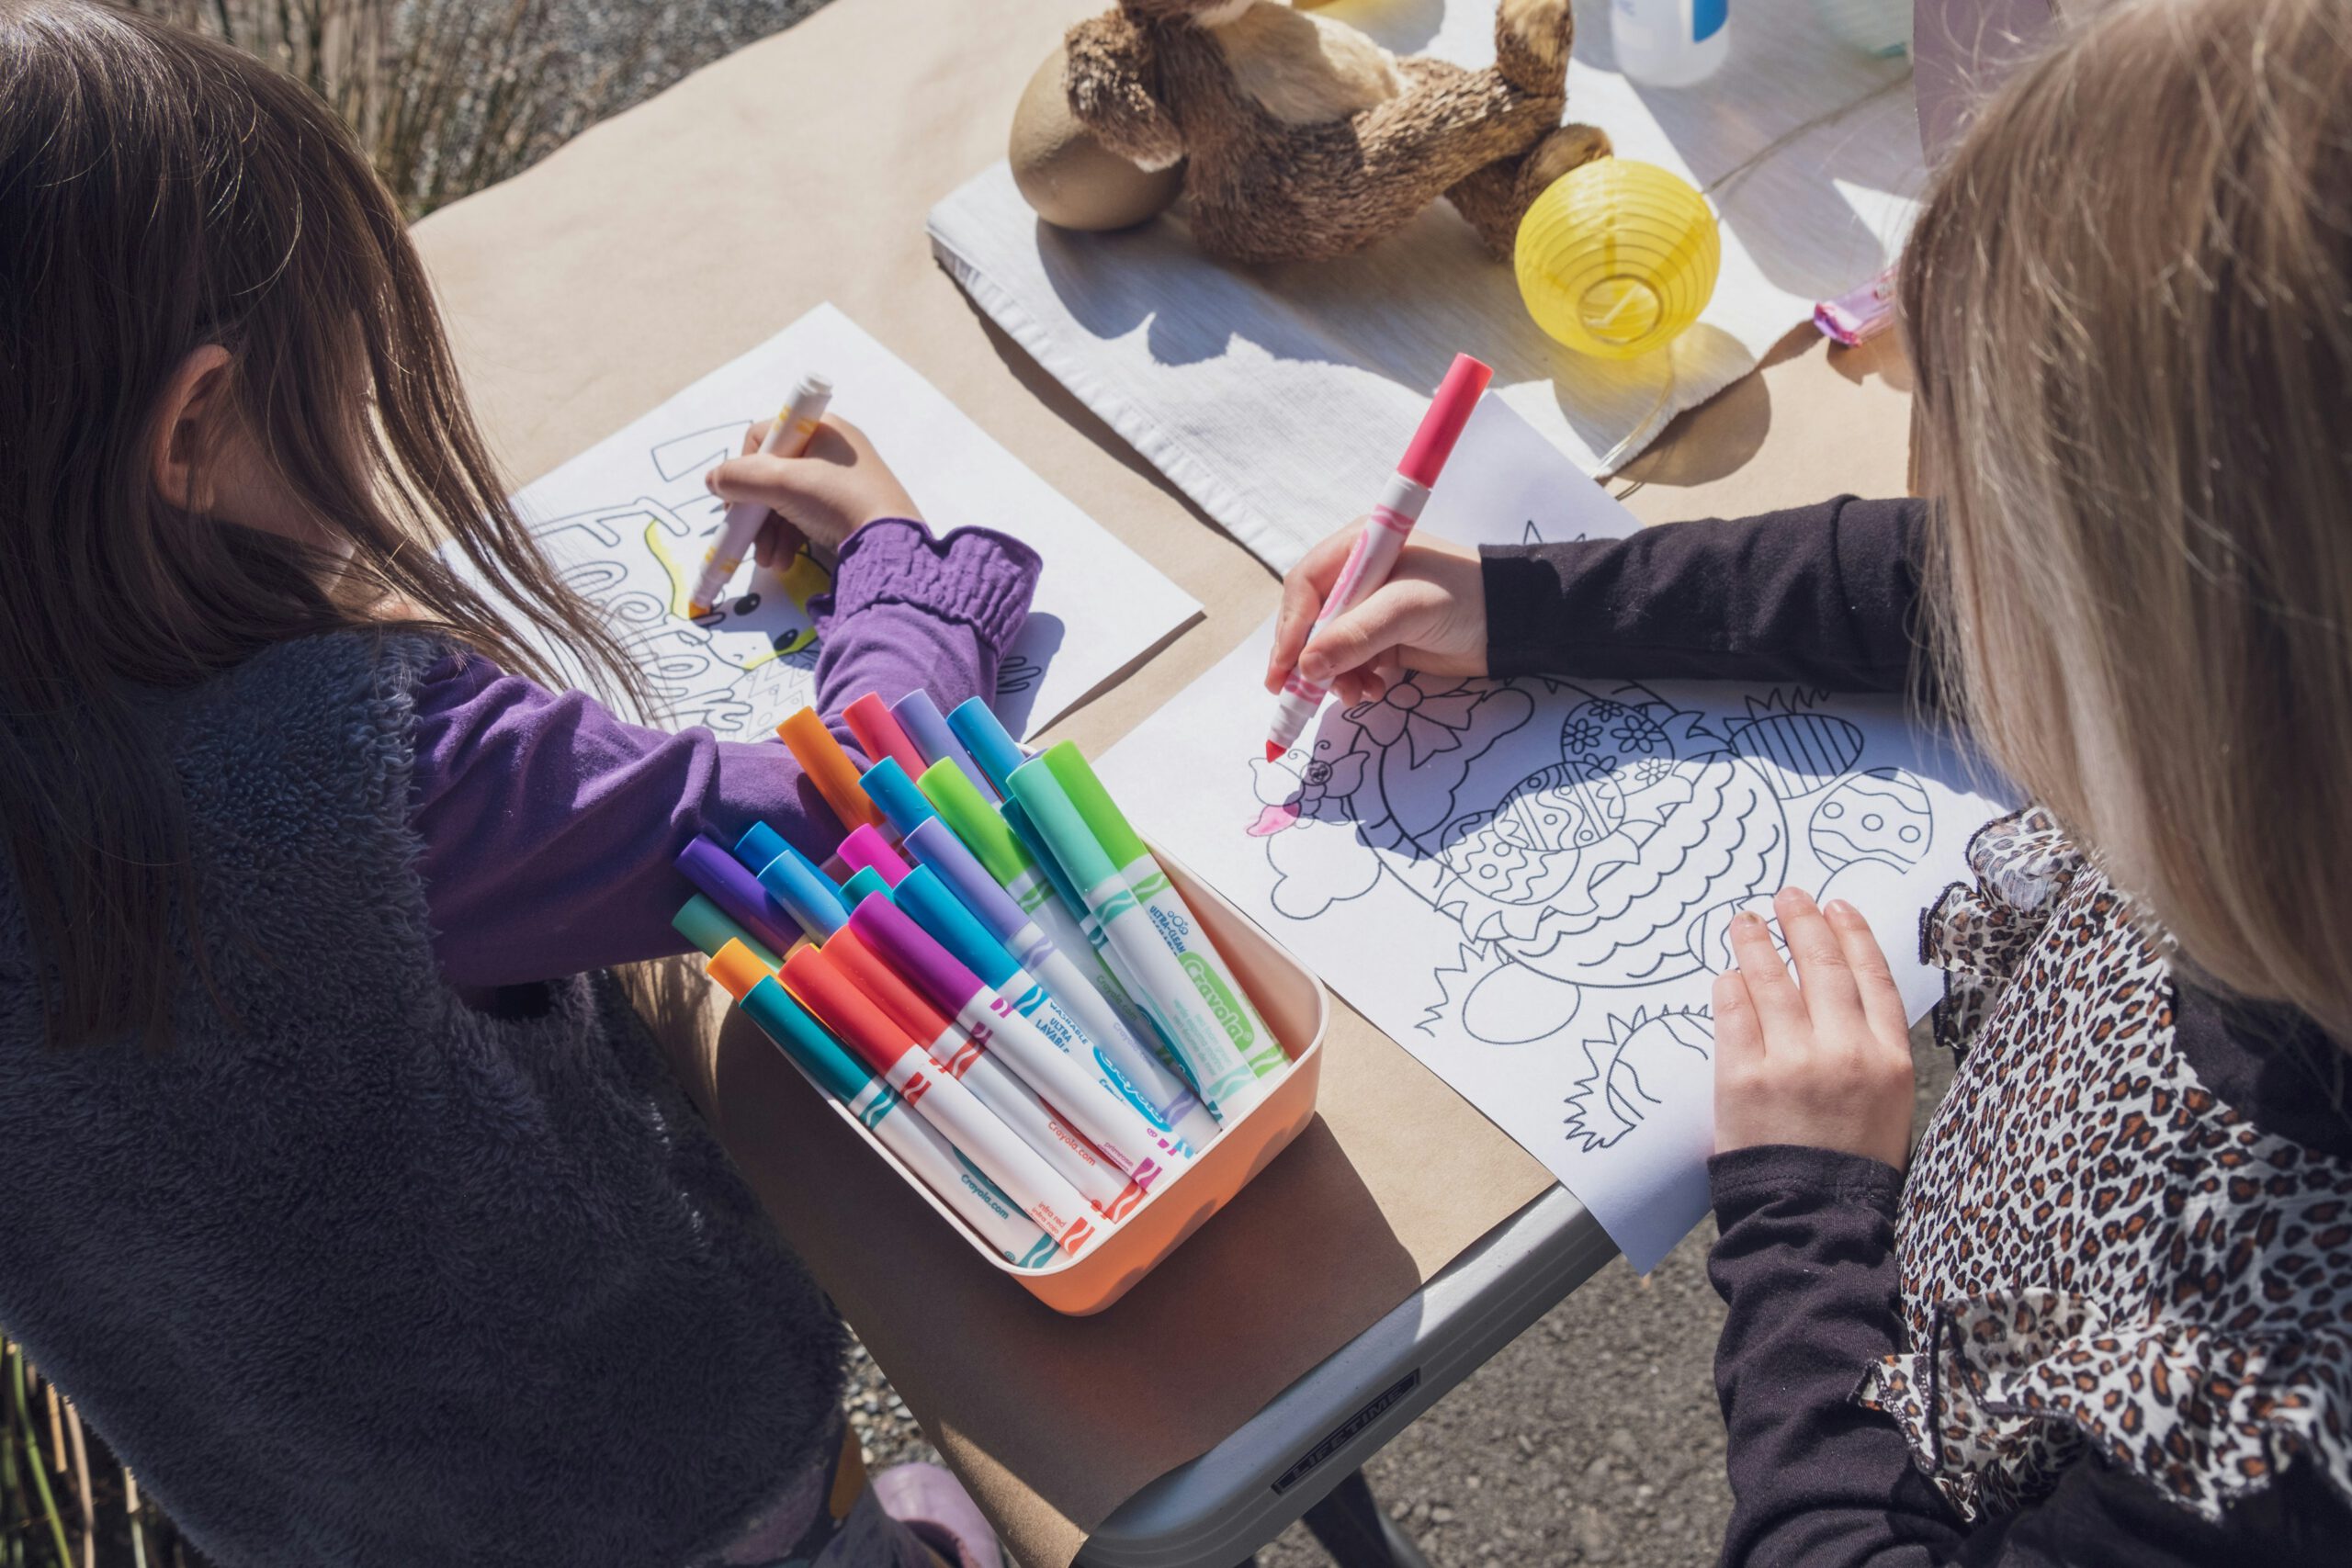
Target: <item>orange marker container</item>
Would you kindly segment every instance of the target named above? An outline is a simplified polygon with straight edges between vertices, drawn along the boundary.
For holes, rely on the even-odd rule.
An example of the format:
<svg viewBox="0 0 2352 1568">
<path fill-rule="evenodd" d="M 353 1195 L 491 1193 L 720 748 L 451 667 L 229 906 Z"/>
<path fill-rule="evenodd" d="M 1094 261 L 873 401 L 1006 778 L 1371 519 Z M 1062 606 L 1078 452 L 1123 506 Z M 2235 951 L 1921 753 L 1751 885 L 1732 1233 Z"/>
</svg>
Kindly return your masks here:
<svg viewBox="0 0 2352 1568">
<path fill-rule="evenodd" d="M 1315 1112 L 1330 998 L 1318 979 L 1255 923 L 1173 858 L 1154 848 L 1159 863 L 1285 1051 L 1292 1064 L 1264 1098 L 1222 1129 L 1217 1137 L 1185 1168 L 1158 1181 L 1137 1207 L 1073 1256 L 1066 1252 L 1043 1269 L 1018 1269 L 971 1231 L 835 1098 L 823 1097 L 852 1134 L 891 1167 L 986 1265 L 1005 1274 L 1049 1307 L 1069 1315 L 1089 1315 L 1107 1309 L 1227 1203 L 1309 1124 Z"/>
<path fill-rule="evenodd" d="M 836 740 L 814 709 L 806 706 L 779 724 L 776 730 L 846 830 L 869 824 L 880 831 L 888 831 L 888 824 L 860 786 L 860 771 Z"/>
</svg>

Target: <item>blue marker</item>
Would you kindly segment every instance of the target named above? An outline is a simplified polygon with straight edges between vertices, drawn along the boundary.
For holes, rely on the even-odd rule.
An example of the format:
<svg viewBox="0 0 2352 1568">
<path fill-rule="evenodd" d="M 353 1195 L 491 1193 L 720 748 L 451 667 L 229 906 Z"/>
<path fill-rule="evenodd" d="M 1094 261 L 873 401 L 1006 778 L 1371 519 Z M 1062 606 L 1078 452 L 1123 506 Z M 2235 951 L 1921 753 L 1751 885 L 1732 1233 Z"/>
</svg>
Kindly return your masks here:
<svg viewBox="0 0 2352 1568">
<path fill-rule="evenodd" d="M 922 1117 L 906 1106 L 899 1094 L 856 1059 L 741 945 L 731 943 L 710 960 L 708 970 L 769 1038 L 824 1091 L 842 1102 L 904 1166 L 1003 1256 L 1020 1267 L 1035 1269 L 1056 1259 L 1058 1246 Z"/>
<path fill-rule="evenodd" d="M 804 855 L 788 845 L 758 874 L 759 884 L 799 925 L 811 941 L 821 943 L 849 919 L 840 887 Z"/>
<path fill-rule="evenodd" d="M 1026 753 L 1006 729 L 983 697 L 972 697 L 960 705 L 948 715 L 947 723 L 952 732 L 964 744 L 1001 795 L 1008 791 L 1006 781 L 1012 770 L 1029 759 Z"/>
<path fill-rule="evenodd" d="M 861 776 L 861 786 L 901 837 L 938 813 L 895 758 L 884 757 Z"/>
<path fill-rule="evenodd" d="M 929 762 L 952 761 L 986 800 L 993 803 L 998 796 L 977 765 L 953 734 L 928 693 L 919 689 L 900 698 L 889 710 L 908 737 Z"/>
<path fill-rule="evenodd" d="M 763 821 L 755 821 L 736 841 L 732 853 L 754 874 L 763 869 L 789 847 L 781 834 Z"/>
</svg>

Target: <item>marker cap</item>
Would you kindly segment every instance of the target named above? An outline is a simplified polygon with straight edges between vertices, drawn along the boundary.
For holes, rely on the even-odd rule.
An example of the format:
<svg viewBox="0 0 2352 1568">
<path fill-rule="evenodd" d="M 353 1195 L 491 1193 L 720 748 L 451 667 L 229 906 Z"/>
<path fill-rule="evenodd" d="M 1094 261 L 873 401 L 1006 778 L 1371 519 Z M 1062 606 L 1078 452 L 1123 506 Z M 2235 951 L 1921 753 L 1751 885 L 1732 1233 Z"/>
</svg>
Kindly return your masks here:
<svg viewBox="0 0 2352 1568">
<path fill-rule="evenodd" d="M 846 837 L 838 851 L 844 863 L 854 868 L 875 870 L 886 883 L 894 886 L 909 870 L 907 863 L 892 848 L 876 829 L 863 826 Z"/>
<path fill-rule="evenodd" d="M 953 1019 L 917 992 L 853 926 L 844 926 L 824 947 L 824 953 L 891 1021 L 919 1043 L 927 1046 L 951 1031 Z"/>
<path fill-rule="evenodd" d="M 1012 771 L 1029 759 L 984 699 L 975 695 L 959 705 L 947 715 L 947 725 L 1001 794 L 1005 788 L 1005 780 Z"/>
<path fill-rule="evenodd" d="M 760 981 L 774 977 L 775 968 L 763 963 L 741 941 L 729 941 L 706 964 L 707 973 L 726 989 L 731 998 L 740 1002 Z"/>
<path fill-rule="evenodd" d="M 676 856 L 675 867 L 718 908 L 773 951 L 787 949 L 795 938 L 793 917 L 726 849 L 707 837 L 697 836 Z"/>
<path fill-rule="evenodd" d="M 869 692 L 846 705 L 842 716 L 868 757 L 878 762 L 886 758 L 896 760 L 910 778 L 919 774 L 926 764 L 920 751 L 915 748 L 878 694 Z"/>
<path fill-rule="evenodd" d="M 851 930 L 879 953 L 930 1001 L 952 1017 L 982 988 L 982 980 L 885 896 L 865 897 L 853 912 Z"/>
<path fill-rule="evenodd" d="M 842 886 L 843 904 L 852 910 L 867 897 L 876 894 L 890 896 L 892 889 L 878 871 L 869 866 L 861 868 Z"/>
<path fill-rule="evenodd" d="M 783 836 L 763 821 L 754 821 L 737 840 L 733 852 L 737 859 L 756 874 L 789 846 Z"/>
<path fill-rule="evenodd" d="M 1425 489 L 1433 486 L 1492 378 L 1489 367 L 1467 355 L 1457 355 L 1433 396 L 1432 400 L 1396 472 Z"/>
<path fill-rule="evenodd" d="M 978 769 L 951 731 L 928 693 L 917 688 L 892 705 L 891 712 L 929 762 L 949 761 L 958 767 L 987 799 L 994 797 Z"/>
<path fill-rule="evenodd" d="M 955 766 L 942 761 L 926 770 L 919 782 L 920 787 L 993 878 L 1001 884 L 1011 884 L 1031 866 L 1031 858 L 992 805 Z"/>
<path fill-rule="evenodd" d="M 847 919 L 848 912 L 837 886 L 803 854 L 789 846 L 759 874 L 758 881 L 805 931 L 810 939 L 820 942 L 831 937 Z"/>
<path fill-rule="evenodd" d="M 730 942 L 743 945 L 772 972 L 780 963 L 779 957 L 727 914 L 706 895 L 696 893 L 673 916 L 672 926 L 707 957 L 714 957 Z"/>
<path fill-rule="evenodd" d="M 1098 840 L 1092 834 L 1047 762 L 1042 758 L 1028 762 L 1010 775 L 1010 785 L 1061 865 L 1079 887 L 1091 889 L 1116 876 L 1116 870 Z"/>
<path fill-rule="evenodd" d="M 915 826 L 937 814 L 897 758 L 886 756 L 863 774 L 860 783 L 865 794 L 901 835 L 910 831 Z"/>
<path fill-rule="evenodd" d="M 883 819 L 859 786 L 859 771 L 813 708 L 804 707 L 778 725 L 777 731 L 845 829 L 866 824 L 878 824 Z"/>
<path fill-rule="evenodd" d="M 909 835 L 906 845 L 922 860 L 917 871 L 927 869 L 935 873 L 964 908 L 998 939 L 1011 940 L 1029 919 L 944 818 L 933 818 Z"/>
<path fill-rule="evenodd" d="M 915 1043 L 906 1031 L 894 1022 L 833 960 L 829 948 L 804 947 L 787 954 L 782 976 L 786 989 L 832 1032 L 876 1075 L 884 1075 Z"/>
<path fill-rule="evenodd" d="M 1007 797 L 1000 808 L 1003 819 L 1032 855 L 1040 873 L 1044 875 L 1065 908 L 1077 914 L 1086 909 L 1083 900 L 1026 809 L 1017 798 Z"/>
<path fill-rule="evenodd" d="M 741 1008 L 770 1038 L 816 1080 L 825 1091 L 844 1101 L 854 1100 L 875 1076 L 773 978 L 754 986 L 741 1000 Z"/>
<path fill-rule="evenodd" d="M 990 988 L 1001 988 L 1020 969 L 1017 962 L 1001 942 L 992 936 L 933 868 L 927 865 L 916 867 L 899 886 L 896 895 L 898 905 L 921 927 Z"/>
<path fill-rule="evenodd" d="M 1148 855 L 1148 850 L 1114 802 L 1074 742 L 1064 741 L 1050 749 L 1044 757 L 1075 808 L 1115 866 L 1124 868 Z"/>
</svg>

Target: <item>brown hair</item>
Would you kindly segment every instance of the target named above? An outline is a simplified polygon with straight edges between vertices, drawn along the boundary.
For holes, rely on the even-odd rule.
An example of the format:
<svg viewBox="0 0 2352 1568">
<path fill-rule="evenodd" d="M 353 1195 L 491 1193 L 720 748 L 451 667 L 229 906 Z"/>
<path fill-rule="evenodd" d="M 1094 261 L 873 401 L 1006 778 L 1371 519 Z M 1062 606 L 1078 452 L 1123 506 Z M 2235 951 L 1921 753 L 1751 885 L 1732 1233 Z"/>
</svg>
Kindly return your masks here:
<svg viewBox="0 0 2352 1568">
<path fill-rule="evenodd" d="M 451 543 L 486 586 L 606 691 L 634 691 L 628 663 L 609 631 L 560 582 L 514 513 L 465 401 L 426 279 L 398 210 L 341 125 L 305 87 L 251 58 L 165 23 L 85 0 L 0 0 L 0 818 L 36 948 L 50 1039 L 67 1043 L 136 1033 L 161 1043 L 179 979 L 172 954 L 173 905 L 195 888 L 176 777 L 136 711 L 141 689 L 188 687 L 279 640 L 327 630 L 398 623 L 439 632 L 545 681 L 560 677 L 437 551 Z M 153 460 L 162 392 L 190 352 L 214 343 L 228 350 L 234 416 L 278 481 L 334 543 L 322 551 L 175 509 L 155 491 Z"/>
<path fill-rule="evenodd" d="M 2065 28 L 1987 105 L 1942 172 L 1904 260 L 1901 297 L 1917 368 L 1927 479 L 1942 519 L 1930 568 L 1945 686 L 1992 757 L 2080 836 L 2169 935 L 2191 972 L 2228 992 L 2291 1003 L 2352 1043 L 2352 17 L 2339 0 L 2128 0 Z"/>
</svg>

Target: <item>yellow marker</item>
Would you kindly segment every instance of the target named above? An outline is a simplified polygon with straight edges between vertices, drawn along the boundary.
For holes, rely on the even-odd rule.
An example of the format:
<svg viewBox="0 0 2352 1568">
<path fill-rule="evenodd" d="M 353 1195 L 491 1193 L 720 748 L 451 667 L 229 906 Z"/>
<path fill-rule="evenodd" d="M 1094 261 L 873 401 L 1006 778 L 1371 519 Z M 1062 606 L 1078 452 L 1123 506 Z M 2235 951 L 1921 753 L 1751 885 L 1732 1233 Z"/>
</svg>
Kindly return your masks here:
<svg viewBox="0 0 2352 1568">
<path fill-rule="evenodd" d="M 1514 265 L 1522 299 L 1538 325 L 1549 335 L 1578 353 L 1607 358 L 1633 358 L 1665 344 L 1695 321 L 1712 296 L 1720 264 L 1720 242 L 1715 220 L 1702 194 L 1676 175 L 1653 164 L 1611 156 L 1587 164 L 1561 177 L 1537 197 L 1518 230 Z"/>
<path fill-rule="evenodd" d="M 719 532 L 707 554 L 703 572 L 688 603 L 689 618 L 706 615 L 721 596 L 771 510 L 756 501 L 732 505 L 727 512 Z M 803 376 L 760 446 L 761 454 L 796 457 L 805 453 L 830 400 L 832 387 L 826 378 L 812 374 Z"/>
</svg>

